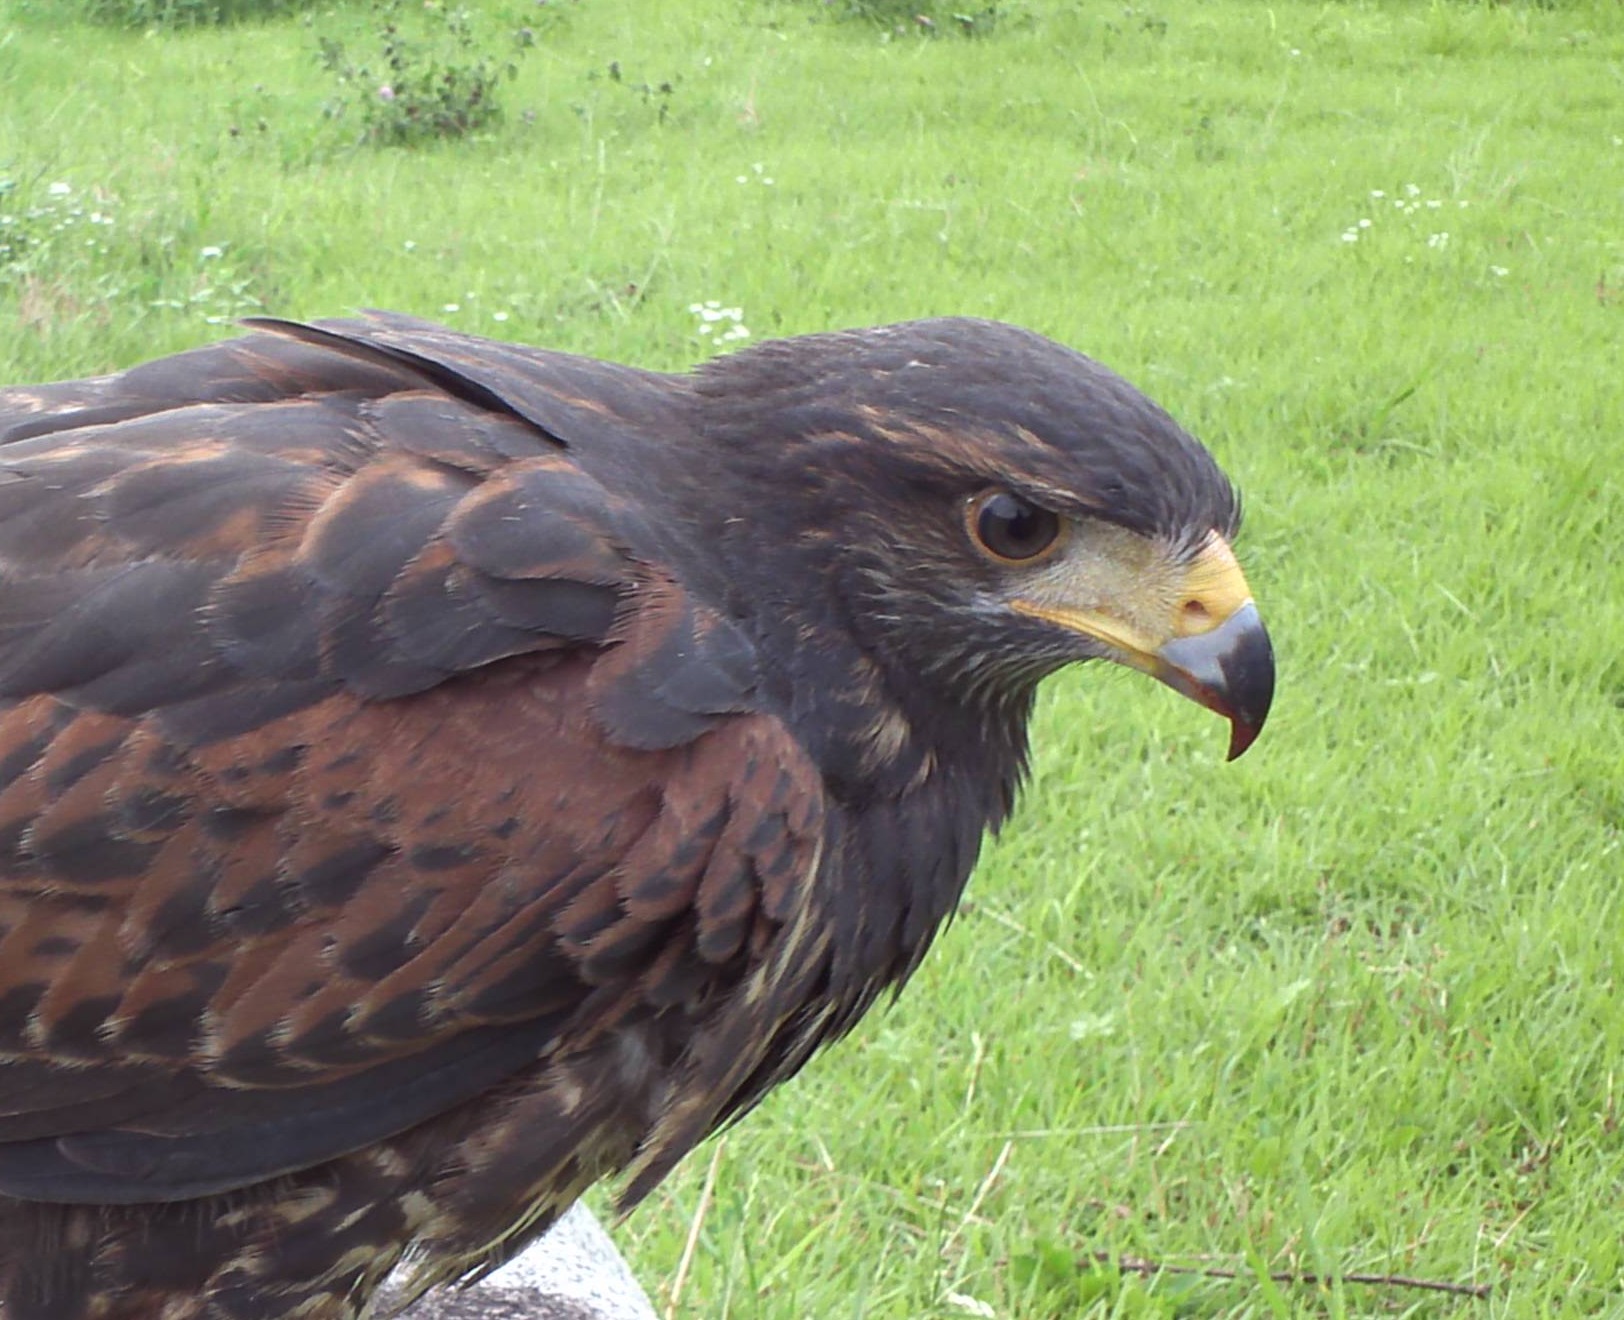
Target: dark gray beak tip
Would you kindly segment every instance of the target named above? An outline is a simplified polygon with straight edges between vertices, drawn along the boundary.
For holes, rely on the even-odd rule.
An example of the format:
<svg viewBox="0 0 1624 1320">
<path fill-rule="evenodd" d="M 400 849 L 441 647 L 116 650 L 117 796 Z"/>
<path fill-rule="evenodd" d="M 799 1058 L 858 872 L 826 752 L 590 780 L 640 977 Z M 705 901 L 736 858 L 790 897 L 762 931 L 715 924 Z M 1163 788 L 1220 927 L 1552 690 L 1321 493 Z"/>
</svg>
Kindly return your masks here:
<svg viewBox="0 0 1624 1320">
<path fill-rule="evenodd" d="M 1261 733 L 1271 707 L 1275 680 L 1275 665 L 1271 640 L 1253 606 L 1248 605 L 1237 614 L 1252 613 L 1250 623 L 1236 634 L 1230 647 L 1219 656 L 1219 664 L 1223 677 L 1220 693 L 1224 708 L 1231 721 L 1231 738 L 1227 759 L 1232 761 L 1244 753 Z"/>
</svg>

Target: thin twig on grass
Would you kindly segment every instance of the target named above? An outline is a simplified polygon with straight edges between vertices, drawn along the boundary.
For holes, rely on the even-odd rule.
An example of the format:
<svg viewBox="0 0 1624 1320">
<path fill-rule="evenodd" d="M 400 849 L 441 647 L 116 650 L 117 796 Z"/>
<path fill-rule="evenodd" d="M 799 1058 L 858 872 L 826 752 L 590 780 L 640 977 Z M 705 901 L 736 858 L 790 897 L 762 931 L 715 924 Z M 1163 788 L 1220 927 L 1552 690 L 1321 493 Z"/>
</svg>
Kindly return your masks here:
<svg viewBox="0 0 1624 1320">
<path fill-rule="evenodd" d="M 1091 974 L 1083 964 L 1052 941 L 1038 935 L 1007 914 L 984 904 L 979 906 L 975 910 L 983 913 L 999 924 L 1038 944 L 1075 974 L 1091 978 Z"/>
<path fill-rule="evenodd" d="M 1268 1278 L 1273 1282 L 1292 1285 L 1348 1284 L 1390 1286 L 1480 1298 L 1492 1296 L 1492 1284 L 1467 1284 L 1400 1275 L 1356 1272 L 1324 1276 L 1313 1272 L 1270 1272 Z M 1250 1276 L 1251 1272 L 1233 1268 L 1170 1265 L 1147 1259 L 1095 1251 L 1088 1259 L 1093 1264 L 1109 1264 L 1124 1272 L 1148 1277 L 1160 1274 L 1193 1275 L 1213 1278 L 1239 1280 Z"/>
<path fill-rule="evenodd" d="M 1152 1132 L 1167 1131 L 1180 1131 L 1198 1126 L 1197 1122 L 1190 1120 L 1171 1120 L 1158 1122 L 1098 1125 L 1076 1127 L 1034 1128 L 997 1131 L 986 1134 L 990 1136 L 1021 1139 L 1065 1138 L 1123 1134 L 1140 1135 Z"/>
<path fill-rule="evenodd" d="M 1502 1249 L 1507 1241 L 1528 1215 L 1537 1203 L 1537 1201 L 1530 1201 L 1517 1215 L 1497 1238 L 1493 1249 L 1497 1252 Z"/>
<path fill-rule="evenodd" d="M 929 1198 L 861 1175 L 827 1167 L 815 1161 L 795 1159 L 790 1164 L 804 1172 L 824 1175 L 836 1181 L 863 1188 L 888 1197 L 899 1202 L 910 1204 L 932 1213 L 942 1214 L 951 1208 L 942 1200 Z M 981 1227 L 988 1227 L 992 1221 L 974 1215 L 967 1211 L 966 1223 Z"/>
<path fill-rule="evenodd" d="M 993 1164 L 978 1186 L 968 1207 L 964 1212 L 957 1225 L 943 1243 L 940 1252 L 943 1256 L 948 1255 L 955 1243 L 975 1217 L 983 1202 L 1001 1173 L 1012 1152 L 1015 1142 L 1007 1139 Z"/>
<path fill-rule="evenodd" d="M 671 1288 L 670 1296 L 665 1309 L 664 1320 L 674 1320 L 677 1309 L 696 1250 L 698 1238 L 712 1198 L 719 1165 L 726 1143 L 726 1137 L 717 1140 Z"/>
<path fill-rule="evenodd" d="M 973 1106 L 978 1083 L 985 1057 L 985 1041 L 979 1032 L 971 1031 L 972 1057 L 969 1077 L 962 1110 L 967 1114 Z"/>
</svg>

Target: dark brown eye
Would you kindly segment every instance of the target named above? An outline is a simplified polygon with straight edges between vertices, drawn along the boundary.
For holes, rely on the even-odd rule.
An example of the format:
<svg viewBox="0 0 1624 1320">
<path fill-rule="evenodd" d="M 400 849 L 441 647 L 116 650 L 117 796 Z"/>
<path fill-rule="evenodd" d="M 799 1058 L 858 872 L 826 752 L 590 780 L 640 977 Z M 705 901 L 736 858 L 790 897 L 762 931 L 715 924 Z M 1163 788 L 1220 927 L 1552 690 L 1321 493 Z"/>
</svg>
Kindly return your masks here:
<svg viewBox="0 0 1624 1320">
<path fill-rule="evenodd" d="M 975 497 L 968 506 L 967 521 L 971 535 L 980 548 L 994 558 L 1005 562 L 1020 563 L 1036 559 L 1055 546 L 1061 533 L 1062 523 L 1058 515 L 1008 491 L 990 491 Z"/>
</svg>

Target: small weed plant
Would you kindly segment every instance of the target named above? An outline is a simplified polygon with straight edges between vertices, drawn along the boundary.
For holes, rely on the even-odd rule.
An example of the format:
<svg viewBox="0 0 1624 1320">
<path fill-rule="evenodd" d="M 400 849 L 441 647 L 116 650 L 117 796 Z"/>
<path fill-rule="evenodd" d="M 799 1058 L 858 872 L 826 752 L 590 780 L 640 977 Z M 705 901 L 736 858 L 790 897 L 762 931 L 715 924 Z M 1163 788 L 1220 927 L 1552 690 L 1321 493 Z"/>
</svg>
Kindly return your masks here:
<svg viewBox="0 0 1624 1320">
<path fill-rule="evenodd" d="M 329 116 L 358 121 L 363 141 L 381 145 L 411 145 L 435 139 L 463 137 L 501 120 L 500 85 L 516 74 L 519 60 L 535 40 L 532 28 L 518 28 L 501 50 L 481 45 L 470 11 L 447 3 L 408 7 L 399 0 L 379 0 L 372 8 L 369 23 L 376 37 L 375 54 L 357 59 L 343 42 L 327 36 L 320 40 L 319 61 L 337 80 L 340 90 L 327 106 Z"/>
<path fill-rule="evenodd" d="M 880 27 L 886 36 L 933 36 L 954 33 L 969 37 L 986 36 L 1008 18 L 1008 5 L 993 1 L 982 4 L 944 4 L 918 0 L 822 0 L 823 7 L 835 17 L 869 23 Z"/>
</svg>

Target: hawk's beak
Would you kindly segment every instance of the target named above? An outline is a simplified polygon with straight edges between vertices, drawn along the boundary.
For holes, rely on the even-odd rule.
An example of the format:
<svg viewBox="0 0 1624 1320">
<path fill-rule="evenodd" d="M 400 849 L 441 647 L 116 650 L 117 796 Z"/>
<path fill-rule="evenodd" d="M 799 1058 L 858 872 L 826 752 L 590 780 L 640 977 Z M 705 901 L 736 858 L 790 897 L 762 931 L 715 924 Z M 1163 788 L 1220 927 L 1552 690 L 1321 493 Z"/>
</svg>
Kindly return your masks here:
<svg viewBox="0 0 1624 1320">
<path fill-rule="evenodd" d="M 1142 668 L 1179 692 L 1227 717 L 1232 726 L 1227 760 L 1239 757 L 1262 731 L 1272 701 L 1274 674 L 1272 644 L 1254 603 L 1249 598 L 1214 630 L 1197 635 L 1173 638 L 1156 650 Z"/>
<path fill-rule="evenodd" d="M 1121 611 L 1085 610 L 1028 599 L 1014 601 L 1016 610 L 1091 636 L 1111 647 L 1111 658 L 1149 674 L 1193 700 L 1227 717 L 1232 725 L 1228 759 L 1239 757 L 1261 733 L 1272 701 L 1274 678 L 1273 647 L 1236 558 L 1225 540 L 1215 533 L 1183 570 L 1169 606 Z M 1126 622 L 1124 616 L 1146 617 L 1148 612 L 1159 616 L 1151 627 Z"/>
</svg>

